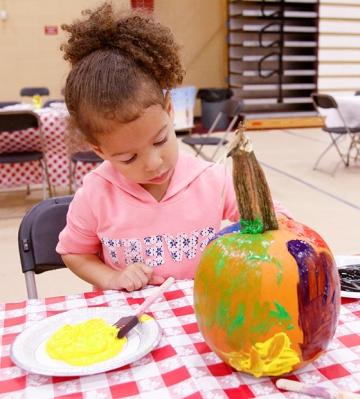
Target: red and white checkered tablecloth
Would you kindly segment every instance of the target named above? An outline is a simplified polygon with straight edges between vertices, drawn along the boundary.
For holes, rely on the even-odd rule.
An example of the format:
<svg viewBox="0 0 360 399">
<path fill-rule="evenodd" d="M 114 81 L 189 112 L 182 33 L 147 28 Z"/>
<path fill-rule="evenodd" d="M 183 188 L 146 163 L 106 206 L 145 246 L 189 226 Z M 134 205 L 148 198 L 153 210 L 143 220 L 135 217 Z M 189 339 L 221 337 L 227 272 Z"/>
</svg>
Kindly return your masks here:
<svg viewBox="0 0 360 399">
<path fill-rule="evenodd" d="M 47 398 L 66 399 L 100 399 L 129 397 L 145 399 L 190 398 L 220 399 L 225 398 L 304 399 L 309 397 L 298 393 L 280 392 L 275 386 L 275 378 L 265 378 L 257 379 L 249 375 L 234 371 L 220 360 L 208 347 L 199 332 L 193 310 L 193 281 L 180 281 L 172 285 L 162 299 L 151 306 L 151 313 L 158 321 L 164 333 L 157 348 L 143 358 L 127 366 L 97 375 L 77 377 L 50 377 L 27 373 L 14 365 L 9 356 L 10 347 L 15 338 L 24 328 L 44 318 L 70 309 L 97 306 L 129 307 L 139 305 L 155 288 L 148 288 L 138 292 L 128 293 L 114 291 L 94 292 L 77 295 L 11 303 L 0 304 L 1 353 L 0 358 L 0 398 L 17 399 L 43 399 Z M 356 392 L 360 392 L 360 301 L 346 300 L 341 307 L 341 315 L 336 337 L 332 342 L 326 353 L 312 364 L 288 377 L 302 382 Z"/>
<path fill-rule="evenodd" d="M 69 158 L 65 142 L 68 112 L 60 109 L 52 108 L 45 108 L 34 111 L 39 114 L 45 141 L 46 148 L 45 150 L 48 167 L 50 182 L 53 186 L 67 186 L 69 183 Z M 0 164 L 0 188 L 11 187 L 30 184 L 42 184 L 42 171 L 38 162 L 11 165 L 9 164 Z M 41 150 L 41 146 L 38 134 L 34 128 L 11 133 L 2 133 L 0 136 L 0 152 Z M 90 164 L 86 164 L 79 162 L 76 169 L 75 180 L 77 187 L 81 185 L 83 176 L 94 167 Z"/>
</svg>

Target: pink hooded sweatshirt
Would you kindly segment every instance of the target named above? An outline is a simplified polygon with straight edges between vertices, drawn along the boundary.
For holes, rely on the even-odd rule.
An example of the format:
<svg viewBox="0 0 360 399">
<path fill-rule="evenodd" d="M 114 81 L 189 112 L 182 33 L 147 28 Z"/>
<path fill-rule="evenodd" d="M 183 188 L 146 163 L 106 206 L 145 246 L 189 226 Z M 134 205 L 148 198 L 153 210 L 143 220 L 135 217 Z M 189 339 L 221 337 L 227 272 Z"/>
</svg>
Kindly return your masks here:
<svg viewBox="0 0 360 399">
<path fill-rule="evenodd" d="M 217 165 L 195 157 L 189 154 L 180 152 L 178 161 L 168 189 L 163 199 L 159 202 L 141 186 L 126 179 L 106 161 L 86 176 L 82 187 L 77 192 L 69 208 L 66 226 L 59 236 L 59 242 L 56 249 L 59 254 L 98 254 L 103 261 L 112 268 L 121 270 L 128 264 L 140 262 L 154 268 L 154 273 L 165 278 L 172 276 L 178 279 L 193 278 L 202 253 L 208 243 L 219 229 L 222 220 L 238 221 L 238 213 L 231 175 L 225 169 L 223 165 Z"/>
</svg>

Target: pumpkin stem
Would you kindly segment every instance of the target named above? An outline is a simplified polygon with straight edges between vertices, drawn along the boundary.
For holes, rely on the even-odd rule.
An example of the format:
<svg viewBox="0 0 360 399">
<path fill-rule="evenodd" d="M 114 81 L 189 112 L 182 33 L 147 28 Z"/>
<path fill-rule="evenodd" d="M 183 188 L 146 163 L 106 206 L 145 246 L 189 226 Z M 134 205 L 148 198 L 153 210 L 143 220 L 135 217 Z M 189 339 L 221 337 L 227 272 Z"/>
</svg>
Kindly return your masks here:
<svg viewBox="0 0 360 399">
<path fill-rule="evenodd" d="M 278 224 L 270 191 L 263 171 L 254 154 L 250 140 L 244 135 L 244 128 L 242 125 L 235 133 L 235 137 L 228 155 L 232 157 L 233 161 L 233 177 L 234 187 L 237 199 L 239 213 L 241 219 L 240 224 L 244 221 L 261 222 L 263 226 L 262 231 L 274 230 L 278 230 Z"/>
</svg>

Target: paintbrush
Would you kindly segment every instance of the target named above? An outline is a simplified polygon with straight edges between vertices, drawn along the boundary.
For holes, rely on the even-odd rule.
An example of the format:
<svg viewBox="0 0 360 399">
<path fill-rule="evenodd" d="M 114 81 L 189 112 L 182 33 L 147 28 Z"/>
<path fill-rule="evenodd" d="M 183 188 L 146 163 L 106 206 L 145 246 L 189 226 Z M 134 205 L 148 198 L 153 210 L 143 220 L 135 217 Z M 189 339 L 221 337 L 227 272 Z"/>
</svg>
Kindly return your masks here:
<svg viewBox="0 0 360 399">
<path fill-rule="evenodd" d="M 139 316 L 169 287 L 173 284 L 175 280 L 173 277 L 169 277 L 162 285 L 157 288 L 153 294 L 146 298 L 146 299 L 135 311 L 133 315 L 122 317 L 113 325 L 119 328 L 119 331 L 116 337 L 120 338 L 124 337 L 127 333 L 139 323 Z"/>
<path fill-rule="evenodd" d="M 342 391 L 338 391 L 332 390 L 328 388 L 311 385 L 306 384 L 291 380 L 285 379 L 278 379 L 276 383 L 277 388 L 294 392 L 305 394 L 319 398 L 326 399 L 360 399 L 360 395 L 354 393 Z"/>
</svg>

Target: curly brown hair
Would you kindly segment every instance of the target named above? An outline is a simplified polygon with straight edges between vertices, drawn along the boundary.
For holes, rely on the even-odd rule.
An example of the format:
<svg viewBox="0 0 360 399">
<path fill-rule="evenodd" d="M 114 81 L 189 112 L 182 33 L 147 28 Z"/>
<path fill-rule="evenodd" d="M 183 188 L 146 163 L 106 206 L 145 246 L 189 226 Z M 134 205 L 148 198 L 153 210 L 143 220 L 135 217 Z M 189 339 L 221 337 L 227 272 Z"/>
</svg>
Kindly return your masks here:
<svg viewBox="0 0 360 399">
<path fill-rule="evenodd" d="M 175 41 L 170 29 L 154 21 L 151 15 L 142 10 L 115 11 L 110 3 L 106 2 L 95 10 L 86 10 L 82 12 L 84 19 L 74 21 L 71 25 L 63 24 L 61 28 L 70 34 L 70 38 L 60 46 L 64 53 L 64 58 L 70 62 L 72 68 L 67 78 L 65 88 L 65 101 L 69 111 L 71 126 L 79 130 L 92 144 L 97 144 L 96 135 L 109 131 L 108 121 L 114 120 L 124 123 L 134 120 L 149 106 L 159 104 L 164 107 L 163 90 L 173 88 L 182 82 L 184 74 L 179 57 L 179 46 Z"/>
</svg>

